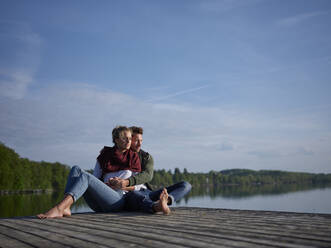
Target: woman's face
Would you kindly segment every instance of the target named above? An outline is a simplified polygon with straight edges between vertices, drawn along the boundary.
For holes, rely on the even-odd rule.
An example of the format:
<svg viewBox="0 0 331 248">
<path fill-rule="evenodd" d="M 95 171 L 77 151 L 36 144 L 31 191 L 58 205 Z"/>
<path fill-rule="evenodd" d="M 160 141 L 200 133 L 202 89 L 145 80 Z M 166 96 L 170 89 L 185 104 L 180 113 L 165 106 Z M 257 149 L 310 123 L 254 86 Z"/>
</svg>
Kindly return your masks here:
<svg viewBox="0 0 331 248">
<path fill-rule="evenodd" d="M 116 139 L 115 142 L 120 151 L 124 151 L 130 149 L 132 136 L 130 131 L 124 131 L 120 133 L 119 138 Z"/>
</svg>

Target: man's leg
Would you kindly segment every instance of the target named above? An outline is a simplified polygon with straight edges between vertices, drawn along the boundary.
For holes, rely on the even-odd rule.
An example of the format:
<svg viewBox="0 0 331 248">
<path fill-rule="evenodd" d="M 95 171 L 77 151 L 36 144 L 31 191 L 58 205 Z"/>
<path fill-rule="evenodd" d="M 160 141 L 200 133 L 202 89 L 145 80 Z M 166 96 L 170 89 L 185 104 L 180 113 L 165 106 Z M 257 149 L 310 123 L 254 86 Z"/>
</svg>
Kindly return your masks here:
<svg viewBox="0 0 331 248">
<path fill-rule="evenodd" d="M 174 201 L 175 202 L 178 201 L 183 198 L 183 197 L 189 193 L 192 187 L 191 184 L 185 181 L 184 181 L 177 183 L 167 187 L 166 188 L 169 195 L 168 205 L 172 205 Z M 158 189 L 160 190 L 152 191 L 149 195 L 149 196 L 151 199 L 151 200 L 155 201 L 159 199 L 161 192 L 162 194 L 163 189 Z"/>
<path fill-rule="evenodd" d="M 126 194 L 125 193 L 124 199 L 125 197 L 125 210 L 132 211 L 141 211 L 153 213 L 153 202 L 149 197 L 150 190 L 142 190 L 140 191 L 131 191 Z"/>
<path fill-rule="evenodd" d="M 169 196 L 166 189 L 164 188 L 160 195 L 160 197 L 158 201 L 153 204 L 153 208 L 154 212 L 162 212 L 167 215 L 170 214 L 171 211 L 169 207 L 168 206 L 168 202 Z"/>
<path fill-rule="evenodd" d="M 167 204 L 168 200 L 168 194 L 166 189 L 163 189 L 157 201 L 152 201 L 149 197 L 149 190 L 145 191 L 132 191 L 127 193 L 124 198 L 125 198 L 125 209 L 129 211 L 140 211 L 147 212 L 151 213 L 162 212 L 165 214 L 169 214 L 170 213 L 170 209 Z"/>
</svg>

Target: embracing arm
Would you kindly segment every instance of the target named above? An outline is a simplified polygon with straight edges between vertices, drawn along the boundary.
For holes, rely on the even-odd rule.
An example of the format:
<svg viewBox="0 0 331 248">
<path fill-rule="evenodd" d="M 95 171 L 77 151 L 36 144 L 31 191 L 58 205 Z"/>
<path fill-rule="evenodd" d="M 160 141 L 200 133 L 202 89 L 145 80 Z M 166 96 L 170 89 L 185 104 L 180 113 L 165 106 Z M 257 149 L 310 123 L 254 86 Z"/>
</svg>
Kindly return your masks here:
<svg viewBox="0 0 331 248">
<path fill-rule="evenodd" d="M 153 177 L 154 163 L 153 158 L 152 156 L 148 154 L 148 158 L 145 160 L 146 162 L 142 164 L 142 172 L 134 176 L 132 176 L 128 179 L 127 179 L 129 182 L 127 186 L 132 186 L 146 183 L 151 181 Z"/>
<path fill-rule="evenodd" d="M 128 186 L 130 187 L 125 187 L 121 190 L 131 191 L 134 191 L 135 189 L 135 187 L 134 186 Z"/>
<path fill-rule="evenodd" d="M 153 177 L 154 163 L 153 159 L 151 155 L 147 154 L 142 160 L 142 156 L 140 161 L 143 161 L 141 165 L 142 171 L 136 175 L 129 178 L 128 179 L 114 178 L 110 181 L 114 188 L 126 190 L 131 191 L 125 188 L 130 187 L 136 185 L 143 184 L 147 183 L 151 181 Z"/>
<path fill-rule="evenodd" d="M 133 191 L 135 190 L 135 186 L 129 186 L 127 187 L 122 184 L 121 183 L 121 182 L 126 181 L 128 180 L 117 178 L 112 178 L 114 179 L 110 179 L 109 182 L 106 182 L 107 185 L 115 190 L 121 189 L 122 190 L 129 191 Z"/>
</svg>

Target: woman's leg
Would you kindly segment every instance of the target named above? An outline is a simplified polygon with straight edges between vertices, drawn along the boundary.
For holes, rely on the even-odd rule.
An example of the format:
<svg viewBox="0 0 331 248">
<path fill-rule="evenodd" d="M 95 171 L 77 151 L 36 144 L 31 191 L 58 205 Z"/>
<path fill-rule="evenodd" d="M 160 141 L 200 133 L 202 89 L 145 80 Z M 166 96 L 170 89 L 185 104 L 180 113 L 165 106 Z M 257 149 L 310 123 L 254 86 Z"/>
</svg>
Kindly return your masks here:
<svg viewBox="0 0 331 248">
<path fill-rule="evenodd" d="M 122 210 L 125 202 L 123 192 L 120 190 L 116 191 L 98 179 L 97 180 L 91 177 L 89 181 L 89 186 L 83 195 L 84 198 L 89 207 L 96 212 L 113 212 Z"/>
<path fill-rule="evenodd" d="M 105 212 L 118 211 L 122 209 L 124 204 L 123 194 L 122 191 L 116 191 L 91 174 L 86 172 L 78 167 L 79 166 L 74 166 L 69 177 L 65 193 L 72 195 L 75 201 L 83 196 L 86 202 L 90 208 L 97 212 Z"/>
<path fill-rule="evenodd" d="M 48 211 L 43 214 L 36 215 L 41 219 L 46 218 L 57 218 L 65 216 L 70 216 L 71 212 L 70 208 L 74 201 L 76 201 L 81 195 L 81 191 L 85 191 L 88 185 L 87 180 L 82 176 L 81 169 L 77 166 L 73 166 L 68 176 L 65 190 L 65 194 L 63 200 Z"/>
<path fill-rule="evenodd" d="M 77 166 L 73 166 L 71 170 L 67 180 L 67 184 L 65 190 L 65 197 L 61 202 L 51 209 L 44 214 L 39 214 L 38 217 L 41 218 L 53 218 L 66 216 L 70 216 L 71 214 L 70 208 L 73 202 L 77 201 L 83 194 L 86 195 L 93 194 L 94 196 L 89 198 L 87 202 L 92 209 L 96 211 L 118 211 L 123 205 L 124 201 L 122 195 L 105 184 L 91 174 L 84 171 Z"/>
</svg>

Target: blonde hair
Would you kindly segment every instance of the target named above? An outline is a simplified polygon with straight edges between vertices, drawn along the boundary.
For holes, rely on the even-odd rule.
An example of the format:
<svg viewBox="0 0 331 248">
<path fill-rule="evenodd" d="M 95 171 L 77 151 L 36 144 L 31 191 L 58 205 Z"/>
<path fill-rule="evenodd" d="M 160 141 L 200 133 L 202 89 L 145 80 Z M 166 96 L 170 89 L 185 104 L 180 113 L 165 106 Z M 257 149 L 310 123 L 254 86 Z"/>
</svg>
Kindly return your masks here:
<svg viewBox="0 0 331 248">
<path fill-rule="evenodd" d="M 128 131 L 131 133 L 131 129 L 127 128 L 129 127 L 123 126 L 116 126 L 112 131 L 112 140 L 114 144 L 116 144 L 115 141 L 117 139 L 121 137 L 119 136 L 121 136 L 123 132 Z"/>
</svg>

